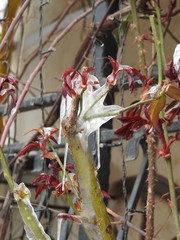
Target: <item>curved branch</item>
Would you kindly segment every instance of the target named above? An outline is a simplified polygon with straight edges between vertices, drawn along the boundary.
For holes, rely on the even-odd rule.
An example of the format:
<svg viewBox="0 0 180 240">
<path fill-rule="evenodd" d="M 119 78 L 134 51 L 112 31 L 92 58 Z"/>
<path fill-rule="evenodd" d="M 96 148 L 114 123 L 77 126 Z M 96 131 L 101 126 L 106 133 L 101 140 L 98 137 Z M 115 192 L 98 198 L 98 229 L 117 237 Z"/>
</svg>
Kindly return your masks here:
<svg viewBox="0 0 180 240">
<path fill-rule="evenodd" d="M 65 17 L 70 10 L 79 0 L 75 0 L 69 4 L 63 13 L 64 14 L 61 14 L 54 27 L 50 32 L 44 41 L 43 40 L 42 46 L 45 46 L 56 31 L 58 27 Z M 25 62 L 22 70 L 18 77 L 20 79 L 21 79 L 30 62 L 38 55 L 39 51 L 39 47 L 37 48 L 33 51 L 29 57 Z"/>
</svg>

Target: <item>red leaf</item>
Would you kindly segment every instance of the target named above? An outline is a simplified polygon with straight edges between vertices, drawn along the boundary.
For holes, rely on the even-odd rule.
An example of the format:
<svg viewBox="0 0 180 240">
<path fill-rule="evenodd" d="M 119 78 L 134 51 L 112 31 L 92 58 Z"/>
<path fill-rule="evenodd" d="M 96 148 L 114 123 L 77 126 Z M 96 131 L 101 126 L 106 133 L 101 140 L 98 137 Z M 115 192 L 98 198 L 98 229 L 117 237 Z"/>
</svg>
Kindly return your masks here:
<svg viewBox="0 0 180 240">
<path fill-rule="evenodd" d="M 170 156 L 170 147 L 172 144 L 173 143 L 176 141 L 180 141 L 180 134 L 179 132 L 174 136 L 170 136 L 169 139 L 168 143 L 166 145 L 166 141 L 163 145 L 163 148 L 161 149 L 157 149 L 158 153 L 159 158 L 160 157 L 164 157 L 164 159 L 168 159 Z"/>
<path fill-rule="evenodd" d="M 55 160 L 57 158 L 56 153 L 55 155 L 52 151 L 52 153 L 47 151 L 47 149 L 44 153 L 43 157 L 51 160 Z"/>
<path fill-rule="evenodd" d="M 159 116 L 159 114 L 164 107 L 165 105 L 165 99 L 166 101 L 165 95 L 162 95 L 161 97 L 151 102 L 150 106 L 148 110 L 149 116 L 151 121 L 154 128 L 156 128 L 158 122 Z"/>
<path fill-rule="evenodd" d="M 119 67 L 119 63 L 116 61 L 110 56 L 108 57 L 112 66 L 114 74 L 116 74 L 118 71 Z"/>
<path fill-rule="evenodd" d="M 147 40 L 152 43 L 154 43 L 154 41 L 152 37 L 153 36 L 151 36 L 147 34 L 142 34 L 141 36 L 141 40 Z"/>
<path fill-rule="evenodd" d="M 36 180 L 31 184 L 35 185 L 39 184 L 36 188 L 36 194 L 35 198 L 37 198 L 41 193 L 43 189 L 51 188 L 55 188 L 59 183 L 59 181 L 54 175 L 50 175 L 43 173 L 41 174 L 39 175 L 41 176 L 36 177 Z"/>
<path fill-rule="evenodd" d="M 6 76 L 5 78 L 1 78 L 0 85 L 0 91 L 2 91 L 4 87 L 5 83 L 7 83 L 15 87 L 17 87 L 17 85 L 16 80 L 12 77 Z"/>
<path fill-rule="evenodd" d="M 26 134 L 30 132 L 35 131 L 41 134 L 38 136 L 39 142 L 35 142 L 30 144 L 23 149 L 19 154 L 19 156 L 24 154 L 29 151 L 33 148 L 40 148 L 43 152 L 44 155 L 42 156 L 45 158 L 47 158 L 51 160 L 55 160 L 56 158 L 56 154 L 48 152 L 46 148 L 46 144 L 49 140 L 50 139 L 57 143 L 56 139 L 51 135 L 58 131 L 58 128 L 46 127 L 48 128 L 38 129 L 32 129 L 28 132 Z"/>
<path fill-rule="evenodd" d="M 37 186 L 35 191 L 36 195 L 35 193 L 35 199 L 37 199 L 37 198 L 45 188 L 46 190 L 47 188 L 46 184 L 42 184 L 38 186 Z"/>
<path fill-rule="evenodd" d="M 169 123 L 169 125 L 172 124 L 173 121 L 175 117 L 180 116 L 180 102 L 178 102 L 174 100 L 175 101 L 173 101 L 166 107 L 165 114 L 165 118 Z"/>
<path fill-rule="evenodd" d="M 120 137 L 125 137 L 127 141 L 128 140 L 132 137 L 135 131 L 136 131 L 140 128 L 146 124 L 147 124 L 147 120 L 143 118 L 139 115 L 134 115 L 136 116 L 128 116 L 117 119 L 123 123 L 126 123 L 126 125 L 122 126 L 122 127 L 115 131 L 115 134 L 119 136 Z"/>
<path fill-rule="evenodd" d="M 64 95 L 65 98 L 67 94 L 71 97 L 73 96 L 71 95 L 76 95 L 76 94 L 73 88 L 72 83 L 73 79 L 77 77 L 79 73 L 75 70 L 72 68 L 70 68 L 66 70 L 62 76 L 63 80 L 64 80 L 64 84 L 62 93 L 66 95 Z"/>
<path fill-rule="evenodd" d="M 5 79 L 5 83 L 6 82 L 11 85 L 15 87 L 17 87 L 17 83 L 15 79 L 13 77 L 9 76 L 8 75 Z"/>
<path fill-rule="evenodd" d="M 171 60 L 168 64 L 168 70 L 164 70 L 164 75 L 170 79 L 172 80 L 176 80 L 177 76 L 177 73 L 174 67 L 173 60 Z"/>
<path fill-rule="evenodd" d="M 146 87 L 148 80 L 145 75 L 141 74 L 136 68 L 132 68 L 132 72 L 136 74 L 142 83 L 144 87 L 145 85 Z"/>
<path fill-rule="evenodd" d="M 126 71 L 127 75 L 128 75 L 129 85 L 129 89 L 131 93 L 133 92 L 134 88 L 134 81 L 132 68 L 128 67 L 130 68 L 124 67 L 123 70 Z"/>
<path fill-rule="evenodd" d="M 112 66 L 113 72 L 112 70 L 112 74 L 109 75 L 107 79 L 107 83 L 109 84 L 109 89 L 111 89 L 115 84 L 116 80 L 116 76 L 118 72 L 119 68 L 119 63 L 116 61 L 110 56 L 108 57 Z"/>
<path fill-rule="evenodd" d="M 115 132 L 113 133 L 117 135 L 121 138 L 126 136 L 127 137 L 126 140 L 130 139 L 128 138 L 130 137 L 126 135 L 127 132 L 131 125 L 131 123 L 129 123 L 125 125 L 115 131 Z"/>
<path fill-rule="evenodd" d="M 48 168 L 51 169 L 53 170 L 51 171 L 58 173 L 56 172 L 62 171 L 62 169 L 59 165 L 57 161 L 52 164 L 49 164 Z M 74 164 L 68 163 L 66 165 L 66 171 L 71 172 L 74 170 Z"/>
<path fill-rule="evenodd" d="M 58 218 L 69 219 L 73 221 L 78 224 L 82 224 L 82 222 L 79 216 L 71 215 L 70 215 L 66 213 L 59 213 L 57 216 Z"/>
<path fill-rule="evenodd" d="M 13 89 L 8 89 L 7 93 L 9 93 L 11 95 L 14 107 L 16 106 L 16 95 Z"/>
<path fill-rule="evenodd" d="M 74 204 L 75 207 L 78 212 L 81 212 L 81 208 L 80 204 L 76 201 Z"/>
<path fill-rule="evenodd" d="M 56 186 L 55 190 L 55 194 L 57 198 L 58 197 L 66 193 L 66 189 L 65 185 L 63 190 L 62 187 L 62 183 L 60 183 Z"/>
<path fill-rule="evenodd" d="M 172 98 L 178 101 L 180 101 L 180 88 L 177 88 L 171 85 L 168 85 L 166 89 L 166 93 L 165 91 L 166 95 L 167 95 Z"/>
<path fill-rule="evenodd" d="M 35 148 L 40 148 L 40 144 L 38 142 L 35 142 L 31 143 L 24 147 L 25 148 L 21 151 L 20 152 L 18 155 L 20 156 L 24 155 L 31 150 Z"/>
<path fill-rule="evenodd" d="M 136 114 L 136 116 L 139 115 L 139 117 L 142 109 L 142 106 L 137 106 L 139 107 L 136 107 L 132 109 L 130 109 L 130 110 L 126 112 L 126 116 L 130 117 L 134 117 Z M 132 105 L 140 101 L 138 100 L 133 102 L 129 105 Z"/>
<path fill-rule="evenodd" d="M 103 194 L 103 199 L 106 198 L 107 199 L 111 199 L 110 195 L 105 191 L 103 190 L 101 190 L 102 196 Z"/>
<path fill-rule="evenodd" d="M 34 183 L 31 184 L 36 185 L 41 182 L 43 183 L 47 183 L 45 184 L 49 187 L 52 186 L 56 187 L 59 183 L 59 180 L 53 175 L 49 175 L 45 173 L 41 173 L 37 178 L 36 176 L 36 180 L 32 182 Z"/>
</svg>

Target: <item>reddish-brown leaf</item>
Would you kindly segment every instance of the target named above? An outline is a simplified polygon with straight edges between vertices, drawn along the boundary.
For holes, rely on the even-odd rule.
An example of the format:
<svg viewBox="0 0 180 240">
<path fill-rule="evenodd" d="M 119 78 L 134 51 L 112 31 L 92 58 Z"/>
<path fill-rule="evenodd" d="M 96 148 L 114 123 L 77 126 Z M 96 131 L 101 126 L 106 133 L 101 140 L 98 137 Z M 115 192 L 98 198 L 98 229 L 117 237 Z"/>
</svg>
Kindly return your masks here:
<svg viewBox="0 0 180 240">
<path fill-rule="evenodd" d="M 36 177 L 35 181 L 31 184 L 35 185 L 39 185 L 36 188 L 36 192 L 35 199 L 40 195 L 43 189 L 47 189 L 47 188 L 51 189 L 52 188 L 54 189 L 59 183 L 59 181 L 56 176 L 52 175 L 49 175 L 45 173 L 41 173 L 40 176 Z"/>
<path fill-rule="evenodd" d="M 147 124 L 147 120 L 143 118 L 139 115 L 134 115 L 136 116 L 128 116 L 117 119 L 121 122 L 126 124 L 125 125 L 115 131 L 115 134 L 119 136 L 120 137 L 125 137 L 127 141 L 128 140 L 132 137 L 133 137 L 134 132 L 136 131 L 143 126 Z"/>
<path fill-rule="evenodd" d="M 55 152 L 50 153 L 52 152 L 48 152 L 47 149 L 44 153 L 43 157 L 51 160 L 55 160 L 57 158 L 56 154 L 53 153 Z"/>
<path fill-rule="evenodd" d="M 81 224 L 82 222 L 79 216 L 72 215 L 65 213 L 59 213 L 57 216 L 58 218 L 67 219 L 67 218 L 73 221 L 78 224 Z"/>
<path fill-rule="evenodd" d="M 50 170 L 51 168 L 53 172 L 56 173 L 60 171 L 62 171 L 62 169 L 59 165 L 57 161 L 56 160 L 53 164 L 49 164 L 48 167 Z M 74 170 L 74 164 L 68 163 L 66 165 L 66 171 L 71 172 Z"/>
<path fill-rule="evenodd" d="M 171 85 L 169 85 L 166 89 L 166 93 L 165 91 L 166 95 L 167 95 L 172 98 L 176 100 L 176 101 L 180 101 L 180 88 L 177 88 Z"/>
<path fill-rule="evenodd" d="M 106 192 L 107 191 L 102 190 L 101 191 L 103 198 L 104 200 L 104 198 L 109 199 L 111 199 L 110 195 Z"/>
<path fill-rule="evenodd" d="M 138 69 L 134 68 L 132 68 L 132 72 L 137 75 L 137 76 L 142 83 L 144 87 L 147 85 L 148 80 L 145 75 L 141 74 Z"/>
<path fill-rule="evenodd" d="M 174 99 L 166 108 L 165 111 L 165 118 L 168 122 L 169 125 L 171 125 L 174 119 L 174 118 L 178 117 L 179 119 L 180 115 L 180 102 L 175 101 Z"/>
<path fill-rule="evenodd" d="M 25 154 L 31 150 L 37 148 L 35 149 L 40 148 L 41 148 L 39 143 L 38 142 L 35 142 L 31 143 L 24 147 L 24 149 L 22 149 L 18 155 L 21 156 L 25 155 Z"/>
<path fill-rule="evenodd" d="M 151 35 L 146 34 L 142 34 L 141 36 L 141 40 L 146 40 L 152 43 L 154 43 L 154 40 Z"/>
<path fill-rule="evenodd" d="M 113 74 L 116 74 L 118 71 L 119 67 L 119 63 L 110 56 L 108 57 L 112 66 L 113 70 Z"/>
<path fill-rule="evenodd" d="M 164 75 L 170 79 L 171 80 L 176 80 L 177 78 L 177 73 L 174 67 L 173 60 L 170 60 L 168 64 L 168 70 L 164 70 Z"/>
<path fill-rule="evenodd" d="M 75 207 L 78 212 L 81 212 L 81 208 L 80 204 L 76 201 L 74 204 Z"/>
<path fill-rule="evenodd" d="M 62 93 L 65 94 L 62 96 L 66 97 L 67 93 L 71 98 L 73 96 L 71 95 L 76 95 L 76 94 L 73 88 L 72 82 L 74 78 L 78 76 L 79 73 L 75 70 L 72 68 L 70 68 L 66 70 L 62 76 L 63 80 L 64 80 L 64 84 Z"/>
<path fill-rule="evenodd" d="M 39 198 L 38 197 L 44 189 L 47 189 L 47 185 L 46 184 L 42 184 L 38 186 L 37 185 L 35 192 L 35 199 Z"/>
<path fill-rule="evenodd" d="M 159 114 L 164 107 L 165 106 L 165 102 L 166 98 L 165 95 L 162 95 L 161 97 L 151 102 L 150 106 L 148 110 L 149 116 L 151 121 L 154 128 L 156 128 L 158 122 L 159 116 Z"/>
</svg>

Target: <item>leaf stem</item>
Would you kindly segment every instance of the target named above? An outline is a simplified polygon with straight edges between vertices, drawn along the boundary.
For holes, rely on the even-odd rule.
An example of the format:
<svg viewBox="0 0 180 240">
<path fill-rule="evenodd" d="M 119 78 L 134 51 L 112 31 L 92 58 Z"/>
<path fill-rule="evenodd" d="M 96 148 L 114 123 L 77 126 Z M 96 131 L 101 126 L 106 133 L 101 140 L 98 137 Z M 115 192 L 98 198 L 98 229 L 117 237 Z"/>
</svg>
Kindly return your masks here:
<svg viewBox="0 0 180 240">
<path fill-rule="evenodd" d="M 99 102 L 101 98 L 103 98 L 109 91 L 110 90 L 106 90 L 100 97 L 96 99 L 93 103 L 87 110 L 84 114 L 84 118 L 86 119 L 86 116 L 89 110 Z"/>
<path fill-rule="evenodd" d="M 158 22 L 159 34 L 161 45 L 161 52 L 162 56 L 163 64 L 164 69 L 167 70 L 167 64 L 165 55 L 164 46 L 164 39 L 162 27 L 161 21 L 160 8 L 158 7 L 156 7 L 156 11 L 157 17 Z"/>
<path fill-rule="evenodd" d="M 157 54 L 158 66 L 158 84 L 162 85 L 160 84 L 162 84 L 163 76 L 162 59 L 161 48 L 161 43 L 158 38 L 155 25 L 154 17 L 152 14 L 150 17 L 150 22 L 154 38 Z"/>
<path fill-rule="evenodd" d="M 113 117 L 117 116 L 123 112 L 125 112 L 141 105 L 143 105 L 151 102 L 155 99 L 147 99 L 143 101 L 140 101 L 129 106 L 125 107 L 120 110 L 116 111 L 113 113 L 114 112 L 108 113 L 109 112 L 105 113 L 97 113 L 89 116 L 85 116 L 83 117 L 87 120 L 95 118 L 100 118 L 104 117 L 115 116 Z"/>
</svg>

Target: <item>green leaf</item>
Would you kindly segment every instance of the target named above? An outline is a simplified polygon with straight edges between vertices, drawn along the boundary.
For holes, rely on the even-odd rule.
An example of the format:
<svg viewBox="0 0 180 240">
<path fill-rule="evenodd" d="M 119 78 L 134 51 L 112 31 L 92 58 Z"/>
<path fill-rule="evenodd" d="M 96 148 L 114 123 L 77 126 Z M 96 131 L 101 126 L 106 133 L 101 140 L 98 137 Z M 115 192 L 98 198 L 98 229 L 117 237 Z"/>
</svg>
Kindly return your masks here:
<svg viewBox="0 0 180 240">
<path fill-rule="evenodd" d="M 151 102 L 148 112 L 150 117 L 150 119 L 152 123 L 154 128 L 156 127 L 158 122 L 159 116 L 159 114 L 164 107 L 165 105 L 165 101 L 166 99 L 165 95 L 162 95 L 161 97 Z"/>
<path fill-rule="evenodd" d="M 176 87 L 169 85 L 166 90 L 165 94 L 174 99 L 178 101 L 180 101 L 180 88 L 176 88 Z"/>
</svg>

